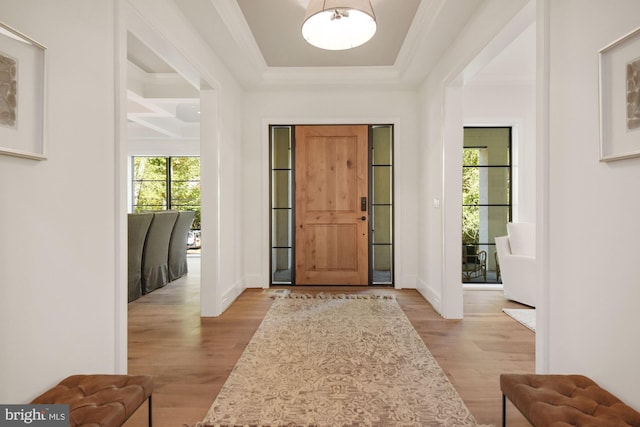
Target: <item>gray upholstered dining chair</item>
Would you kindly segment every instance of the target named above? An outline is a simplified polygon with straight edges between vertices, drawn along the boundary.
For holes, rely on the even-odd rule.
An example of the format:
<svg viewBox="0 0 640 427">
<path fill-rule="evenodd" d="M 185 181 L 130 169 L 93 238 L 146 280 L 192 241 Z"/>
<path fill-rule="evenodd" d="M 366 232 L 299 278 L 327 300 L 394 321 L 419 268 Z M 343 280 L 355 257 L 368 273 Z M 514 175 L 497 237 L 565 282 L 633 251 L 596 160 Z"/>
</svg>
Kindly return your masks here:
<svg viewBox="0 0 640 427">
<path fill-rule="evenodd" d="M 145 241 L 149 227 L 153 218 L 153 213 L 130 213 L 128 216 L 128 303 L 137 299 L 142 295 L 142 256 Z"/>
<path fill-rule="evenodd" d="M 159 211 L 154 212 L 153 219 L 150 225 L 144 247 L 142 261 L 142 277 L 143 293 L 145 294 L 164 286 L 169 282 L 168 264 L 169 254 L 169 244 L 172 231 L 178 217 L 178 211 Z"/>
<path fill-rule="evenodd" d="M 195 211 L 179 211 L 178 217 L 172 231 L 169 246 L 168 270 L 169 274 L 169 281 L 175 280 L 187 274 L 188 273 L 187 254 L 187 240 L 189 232 L 195 216 Z"/>
</svg>

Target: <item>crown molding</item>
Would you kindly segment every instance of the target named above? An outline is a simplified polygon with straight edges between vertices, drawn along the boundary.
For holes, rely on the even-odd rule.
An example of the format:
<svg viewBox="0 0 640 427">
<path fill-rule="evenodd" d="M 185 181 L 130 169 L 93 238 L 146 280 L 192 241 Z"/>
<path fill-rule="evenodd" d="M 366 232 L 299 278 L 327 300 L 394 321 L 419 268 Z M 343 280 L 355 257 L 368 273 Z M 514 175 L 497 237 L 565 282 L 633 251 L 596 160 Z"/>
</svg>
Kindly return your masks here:
<svg viewBox="0 0 640 427">
<path fill-rule="evenodd" d="M 421 45 L 428 37 L 445 3 L 445 0 L 422 0 L 399 52 L 394 66 L 403 73 L 410 65 L 419 51 Z"/>
<path fill-rule="evenodd" d="M 306 67 L 302 68 L 294 67 L 270 67 L 262 73 L 262 84 L 268 87 L 300 85 L 307 87 L 312 86 L 349 86 L 356 87 L 367 86 L 386 87 L 390 86 L 397 87 L 403 83 L 400 78 L 400 73 L 393 66 L 382 66 L 380 67 Z"/>
<path fill-rule="evenodd" d="M 250 56 L 252 64 L 254 63 L 258 71 L 263 71 L 268 68 L 267 64 L 265 60 L 246 20 L 236 0 L 209 0 L 226 25 L 229 33 L 238 46 L 241 51 Z"/>
</svg>

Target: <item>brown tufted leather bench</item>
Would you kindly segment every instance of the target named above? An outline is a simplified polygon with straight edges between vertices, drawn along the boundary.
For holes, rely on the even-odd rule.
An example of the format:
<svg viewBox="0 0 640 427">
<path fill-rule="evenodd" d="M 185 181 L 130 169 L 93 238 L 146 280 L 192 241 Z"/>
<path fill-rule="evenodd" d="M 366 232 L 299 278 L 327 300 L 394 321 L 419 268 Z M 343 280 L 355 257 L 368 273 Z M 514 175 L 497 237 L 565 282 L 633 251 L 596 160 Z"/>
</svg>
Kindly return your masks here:
<svg viewBox="0 0 640 427">
<path fill-rule="evenodd" d="M 507 397 L 534 427 L 546 427 L 585 426 L 596 427 L 624 427 L 629 426 L 640 427 L 640 414 L 613 395 L 599 386 L 589 378 L 581 375 L 545 375 L 523 374 L 501 374 L 500 379 L 500 384 L 503 395 L 503 426 L 506 426 L 506 399 Z"/>
<path fill-rule="evenodd" d="M 153 377 L 144 375 L 135 376 L 129 375 L 109 375 L 97 374 L 95 375 L 75 375 L 67 378 L 32 401 L 31 404 L 69 404 L 70 427 L 83 426 L 117 427 L 122 425 L 148 398 L 148 417 L 149 427 L 152 427 L 152 405 Z"/>
</svg>

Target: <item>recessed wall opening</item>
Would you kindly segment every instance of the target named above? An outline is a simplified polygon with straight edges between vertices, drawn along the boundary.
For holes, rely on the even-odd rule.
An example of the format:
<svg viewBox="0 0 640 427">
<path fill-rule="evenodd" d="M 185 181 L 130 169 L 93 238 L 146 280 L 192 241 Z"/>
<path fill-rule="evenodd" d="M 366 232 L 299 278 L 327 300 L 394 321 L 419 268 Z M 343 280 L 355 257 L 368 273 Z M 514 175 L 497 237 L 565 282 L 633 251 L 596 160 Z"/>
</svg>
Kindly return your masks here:
<svg viewBox="0 0 640 427">
<path fill-rule="evenodd" d="M 333 126 L 341 135 L 320 134 L 330 126 L 304 126 L 306 133 L 301 133 L 303 126 L 285 125 L 271 125 L 270 130 L 270 285 L 291 285 L 302 284 L 301 276 L 296 274 L 297 257 L 313 258 L 311 264 L 327 265 L 326 270 L 332 270 L 330 257 L 335 257 L 334 262 L 347 268 L 351 260 L 335 253 L 349 253 L 351 241 L 348 237 L 354 227 L 365 226 L 366 268 L 364 284 L 373 285 L 392 285 L 394 280 L 393 223 L 393 125 Z M 305 241 L 305 252 L 300 252 L 301 240 L 296 238 L 296 231 L 305 227 L 300 218 L 296 221 L 301 197 L 296 198 L 297 182 L 321 170 L 319 178 L 311 178 L 311 188 L 298 189 L 304 192 L 304 200 L 316 198 L 324 200 L 329 206 L 336 205 L 336 209 L 332 212 L 321 214 L 330 217 L 342 215 L 346 212 L 356 220 L 353 227 L 346 223 L 340 224 L 340 232 L 333 232 L 320 223 L 306 225 L 308 229 L 313 227 L 311 243 Z M 350 132 L 352 128 L 359 128 L 364 134 L 364 152 L 357 155 L 357 149 L 351 149 L 352 139 Z M 296 136 L 304 135 L 306 147 L 296 150 Z M 360 161 L 366 163 L 363 174 L 355 172 Z M 341 164 L 345 169 L 336 176 L 330 175 L 334 169 L 340 169 Z M 349 184 L 351 180 L 361 188 L 357 191 Z M 335 284 L 355 284 L 346 279 L 345 283 L 330 283 Z M 304 210 L 315 209 L 303 205 Z M 328 243 L 319 243 L 322 238 Z"/>
</svg>

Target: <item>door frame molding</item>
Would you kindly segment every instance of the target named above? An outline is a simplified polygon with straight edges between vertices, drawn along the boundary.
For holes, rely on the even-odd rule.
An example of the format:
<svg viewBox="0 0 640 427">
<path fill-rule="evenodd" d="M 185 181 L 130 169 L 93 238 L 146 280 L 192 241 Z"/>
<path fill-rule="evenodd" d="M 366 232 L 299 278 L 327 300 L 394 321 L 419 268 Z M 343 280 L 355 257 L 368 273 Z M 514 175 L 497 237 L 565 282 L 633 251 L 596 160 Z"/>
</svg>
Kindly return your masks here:
<svg viewBox="0 0 640 427">
<path fill-rule="evenodd" d="M 260 255 L 261 273 L 254 280 L 259 281 L 263 289 L 268 289 L 271 283 L 270 276 L 271 267 L 270 262 L 270 182 L 268 178 L 270 173 L 270 162 L 269 127 L 276 124 L 283 125 L 347 125 L 352 124 L 381 125 L 392 125 L 394 137 L 394 172 L 393 189 L 394 211 L 393 221 L 394 239 L 394 289 L 411 288 L 416 288 L 417 276 L 405 274 L 402 262 L 405 251 L 402 244 L 397 244 L 403 240 L 397 237 L 403 236 L 404 231 L 399 213 L 404 198 L 397 171 L 402 170 L 402 157 L 397 155 L 402 135 L 402 121 L 398 116 L 384 118 L 367 116 L 357 117 L 324 118 L 320 117 L 313 118 L 287 117 L 274 117 L 263 118 L 260 137 L 262 142 L 261 158 L 262 162 L 261 176 L 266 178 L 262 180 L 261 193 L 261 240 Z"/>
</svg>

